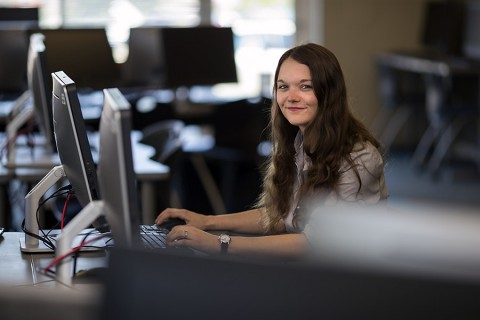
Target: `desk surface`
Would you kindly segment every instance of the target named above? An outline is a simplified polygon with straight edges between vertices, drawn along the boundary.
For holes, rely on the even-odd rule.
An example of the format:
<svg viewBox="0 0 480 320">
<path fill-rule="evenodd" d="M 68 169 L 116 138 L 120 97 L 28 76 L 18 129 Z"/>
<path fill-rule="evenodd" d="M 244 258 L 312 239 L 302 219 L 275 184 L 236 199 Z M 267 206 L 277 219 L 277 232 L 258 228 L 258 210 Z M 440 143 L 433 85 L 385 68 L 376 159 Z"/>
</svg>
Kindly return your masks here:
<svg viewBox="0 0 480 320">
<path fill-rule="evenodd" d="M 417 51 L 393 51 L 378 54 L 376 58 L 378 63 L 403 70 L 407 71 L 437 75 L 445 77 L 454 74 L 476 74 L 480 73 L 480 62 L 465 58 L 430 54 L 426 52 Z"/>
<path fill-rule="evenodd" d="M 57 153 L 53 154 L 47 151 L 40 138 L 39 144 L 32 149 L 21 143 L 17 146 L 15 154 L 16 158 L 14 165 L 6 165 L 14 170 L 16 177 L 25 181 L 38 181 L 52 168 L 60 164 L 60 160 Z M 137 179 L 150 181 L 161 180 L 167 178 L 169 174 L 169 167 L 151 159 L 155 152 L 153 147 L 139 143 L 141 136 L 141 132 L 132 132 L 132 152 L 135 171 L 137 175 Z M 92 153 L 94 159 L 98 159 L 98 133 L 92 133 L 89 137 L 90 143 L 92 147 Z M 6 158 L 1 160 L 6 163 Z M 2 136 L 0 140 L 6 138 Z"/>
<path fill-rule="evenodd" d="M 25 254 L 20 251 L 19 240 L 25 234 L 17 232 L 6 232 L 0 240 L 0 306 L 1 320 L 20 319 L 62 319 L 81 320 L 94 319 L 99 315 L 103 293 L 103 286 L 94 283 L 84 284 L 75 284 L 72 289 L 56 286 L 53 279 L 42 274 L 38 269 L 47 265 L 53 258 L 54 254 Z M 106 266 L 107 261 L 105 253 L 82 253 L 77 263 L 77 270 Z"/>
<path fill-rule="evenodd" d="M 0 242 L 0 285 L 7 286 L 39 286 L 37 285 L 51 286 L 55 285 L 55 280 L 45 275 L 40 271 L 44 268 L 54 259 L 54 253 L 38 253 L 30 254 L 21 252 L 20 247 L 20 241 L 25 236 L 23 232 L 5 232 Z M 95 252 L 87 252 L 81 253 L 77 263 L 77 270 L 85 270 L 98 267 L 105 267 L 107 264 L 107 254 L 103 251 L 97 251 Z"/>
</svg>

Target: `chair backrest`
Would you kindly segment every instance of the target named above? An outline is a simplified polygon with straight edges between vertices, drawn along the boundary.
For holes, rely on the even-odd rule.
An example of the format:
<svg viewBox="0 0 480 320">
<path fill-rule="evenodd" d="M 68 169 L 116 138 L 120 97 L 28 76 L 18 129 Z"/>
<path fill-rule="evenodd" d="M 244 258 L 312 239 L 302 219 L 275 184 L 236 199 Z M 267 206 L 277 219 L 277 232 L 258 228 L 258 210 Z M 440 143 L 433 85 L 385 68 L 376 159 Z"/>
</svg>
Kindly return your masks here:
<svg viewBox="0 0 480 320">
<path fill-rule="evenodd" d="M 152 159 L 159 162 L 170 166 L 175 163 L 176 158 L 182 151 L 182 144 L 181 133 L 185 126 L 184 122 L 180 120 L 174 119 L 172 120 L 165 120 L 149 125 L 142 130 L 143 136 L 140 142 L 152 146 L 156 151 Z"/>
<path fill-rule="evenodd" d="M 215 112 L 213 125 L 215 132 L 215 146 L 221 148 L 232 149 L 253 155 L 257 155 L 257 147 L 263 141 L 268 140 L 267 128 L 269 120 L 269 112 L 271 103 L 269 99 L 263 98 L 257 100 L 245 99 L 224 104 L 218 106 Z"/>
</svg>

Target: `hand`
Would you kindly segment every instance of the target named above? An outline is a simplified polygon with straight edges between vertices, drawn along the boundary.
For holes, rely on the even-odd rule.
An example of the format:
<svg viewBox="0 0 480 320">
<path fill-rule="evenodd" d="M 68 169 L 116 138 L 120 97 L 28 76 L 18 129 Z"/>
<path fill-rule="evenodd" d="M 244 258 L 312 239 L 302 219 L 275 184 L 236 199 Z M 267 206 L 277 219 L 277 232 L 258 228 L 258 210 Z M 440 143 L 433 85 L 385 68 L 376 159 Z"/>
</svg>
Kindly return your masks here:
<svg viewBox="0 0 480 320">
<path fill-rule="evenodd" d="M 209 233 L 192 226 L 184 225 L 180 226 L 176 226 L 171 230 L 167 236 L 167 245 L 174 247 L 189 247 L 203 252 L 212 254 L 216 254 L 220 252 L 220 245 L 218 240 L 218 236 Z"/>
<path fill-rule="evenodd" d="M 207 225 L 207 216 L 200 214 L 184 209 L 171 208 L 167 208 L 157 216 L 155 220 L 155 224 L 159 225 L 166 220 L 172 218 L 177 218 L 181 219 L 185 221 L 186 225 L 195 227 L 201 230 L 205 230 Z"/>
</svg>

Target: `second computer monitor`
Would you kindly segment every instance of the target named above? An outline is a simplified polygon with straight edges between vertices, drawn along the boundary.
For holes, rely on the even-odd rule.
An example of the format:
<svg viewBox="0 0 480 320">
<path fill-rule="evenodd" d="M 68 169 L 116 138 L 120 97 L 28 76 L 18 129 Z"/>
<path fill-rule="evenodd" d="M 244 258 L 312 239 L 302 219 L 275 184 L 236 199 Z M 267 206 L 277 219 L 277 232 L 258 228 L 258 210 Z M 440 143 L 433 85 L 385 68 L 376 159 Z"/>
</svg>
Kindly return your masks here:
<svg viewBox="0 0 480 320">
<path fill-rule="evenodd" d="M 100 122 L 99 153 L 99 180 L 106 216 L 112 231 L 115 245 L 126 247 L 136 246 L 139 242 L 139 232 L 140 216 L 139 203 L 136 184 L 136 178 L 133 163 L 131 140 L 131 116 L 130 105 L 117 88 L 104 89 L 104 104 Z"/>
</svg>

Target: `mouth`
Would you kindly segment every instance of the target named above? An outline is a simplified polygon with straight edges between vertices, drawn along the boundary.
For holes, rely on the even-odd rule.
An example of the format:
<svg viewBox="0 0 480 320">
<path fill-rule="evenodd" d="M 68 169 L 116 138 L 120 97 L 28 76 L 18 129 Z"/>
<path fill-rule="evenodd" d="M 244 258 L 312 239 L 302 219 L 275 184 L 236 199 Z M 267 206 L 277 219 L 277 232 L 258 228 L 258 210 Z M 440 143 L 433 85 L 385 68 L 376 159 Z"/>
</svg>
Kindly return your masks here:
<svg viewBox="0 0 480 320">
<path fill-rule="evenodd" d="M 294 112 L 297 112 L 305 109 L 307 108 L 297 107 L 286 107 L 287 110 Z"/>
</svg>

